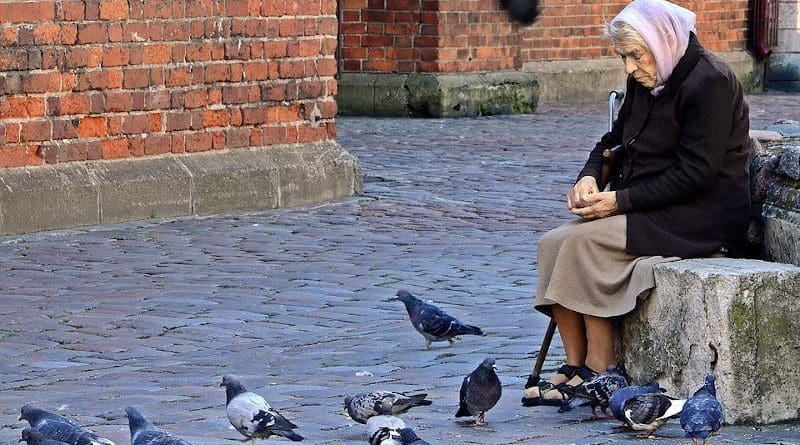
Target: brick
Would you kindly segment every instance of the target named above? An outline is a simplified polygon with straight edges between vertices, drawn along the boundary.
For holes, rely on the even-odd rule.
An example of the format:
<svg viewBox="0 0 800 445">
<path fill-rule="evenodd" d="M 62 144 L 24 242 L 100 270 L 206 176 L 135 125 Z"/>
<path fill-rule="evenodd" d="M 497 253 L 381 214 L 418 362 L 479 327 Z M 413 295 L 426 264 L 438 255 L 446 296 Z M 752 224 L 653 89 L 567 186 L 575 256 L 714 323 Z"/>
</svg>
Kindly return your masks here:
<svg viewBox="0 0 800 445">
<path fill-rule="evenodd" d="M 21 125 L 18 123 L 7 122 L 4 126 L 5 126 L 4 138 L 6 144 L 12 144 L 20 142 L 21 130 Z"/>
<path fill-rule="evenodd" d="M 297 121 L 300 116 L 300 108 L 299 104 L 294 104 L 290 105 L 270 106 L 267 111 L 267 122 L 271 123 L 282 122 L 290 122 Z"/>
<path fill-rule="evenodd" d="M 148 115 L 144 114 L 133 114 L 124 116 L 122 120 L 122 127 L 121 132 L 128 135 L 146 133 L 148 133 L 150 129 L 150 119 Z"/>
<path fill-rule="evenodd" d="M 106 47 L 102 55 L 102 66 L 123 66 L 128 64 L 130 59 L 130 54 L 128 48 L 123 46 L 116 46 L 112 47 Z"/>
<path fill-rule="evenodd" d="M 62 24 L 60 28 L 60 34 L 59 39 L 61 44 L 66 45 L 74 45 L 77 41 L 78 27 L 74 24 Z"/>
<path fill-rule="evenodd" d="M 123 70 L 123 84 L 126 89 L 143 88 L 150 86 L 150 73 L 149 69 L 143 68 L 142 69 L 137 68 L 131 69 Z"/>
<path fill-rule="evenodd" d="M 165 90 L 159 90 L 157 91 L 151 91 L 145 92 L 145 102 L 144 109 L 149 110 L 166 109 L 170 109 L 170 95 L 169 91 Z"/>
<path fill-rule="evenodd" d="M 61 119 L 53 121 L 52 138 L 53 140 L 72 139 L 77 138 L 77 130 L 74 122 L 70 119 Z"/>
<path fill-rule="evenodd" d="M 33 93 L 43 93 L 55 91 L 59 91 L 61 86 L 61 77 L 59 73 L 53 72 L 47 73 L 35 73 L 23 75 L 22 80 L 22 84 L 23 92 L 28 94 Z"/>
<path fill-rule="evenodd" d="M 170 135 L 150 135 L 144 139 L 144 155 L 150 155 L 165 154 L 171 152 L 171 147 L 172 139 Z"/>
<path fill-rule="evenodd" d="M 80 21 L 84 19 L 84 2 L 79 0 L 61 0 L 60 5 L 63 16 L 63 20 L 68 21 Z"/>
<path fill-rule="evenodd" d="M 201 44 L 192 44 L 186 45 L 186 62 L 202 62 L 211 60 L 211 44 L 205 43 Z"/>
<path fill-rule="evenodd" d="M 183 106 L 186 108 L 197 108 L 206 106 L 208 96 L 206 89 L 198 89 L 200 90 L 187 91 L 184 95 Z"/>
<path fill-rule="evenodd" d="M 99 18 L 103 20 L 123 20 L 129 18 L 129 13 L 128 0 L 100 0 L 99 5 Z"/>
<path fill-rule="evenodd" d="M 52 134 L 52 122 L 48 120 L 49 121 L 31 121 L 23 122 L 20 127 L 20 137 L 19 135 L 20 142 L 43 141 L 51 140 Z"/>
<path fill-rule="evenodd" d="M 219 110 L 207 110 L 203 112 L 203 128 L 218 127 L 226 127 L 229 123 L 229 116 L 227 111 Z"/>
<path fill-rule="evenodd" d="M 186 143 L 185 150 L 190 153 L 194 152 L 198 152 L 209 151 L 212 149 L 212 136 L 208 133 L 203 132 L 199 133 L 186 134 Z"/>
<path fill-rule="evenodd" d="M 5 168 L 42 165 L 43 161 L 42 158 L 39 154 L 38 146 L 34 145 L 21 145 L 23 146 L 5 147 L 0 147 L 0 168 Z"/>
<path fill-rule="evenodd" d="M 247 128 L 231 128 L 225 131 L 224 148 L 238 148 L 245 147 L 249 146 L 250 140 L 250 130 Z"/>
<path fill-rule="evenodd" d="M 69 94 L 61 97 L 60 104 L 60 115 L 85 114 L 89 114 L 90 110 L 90 100 L 88 96 L 84 95 Z"/>
<path fill-rule="evenodd" d="M 164 114 L 156 112 L 157 113 L 152 113 L 148 116 L 149 118 L 150 126 L 149 131 L 152 133 L 163 133 L 164 129 Z"/>
<path fill-rule="evenodd" d="M 128 139 L 112 139 L 110 140 L 105 140 L 101 141 L 101 159 L 116 159 L 128 157 L 130 156 Z"/>
<path fill-rule="evenodd" d="M 15 119 L 33 117 L 40 117 L 45 115 L 45 103 L 44 98 L 31 96 L 23 97 L 18 96 L 16 97 L 9 97 L 0 101 L 0 118 L 5 119 Z"/>
<path fill-rule="evenodd" d="M 28 55 L 26 49 L 0 49 L 0 71 L 23 71 L 28 69 Z"/>
<path fill-rule="evenodd" d="M 82 44 L 102 43 L 106 42 L 106 34 L 107 36 L 106 24 L 94 22 L 92 23 L 78 24 L 78 32 L 77 43 Z"/>
<path fill-rule="evenodd" d="M 187 130 L 191 128 L 192 117 L 191 113 L 183 112 L 170 112 L 166 114 L 166 119 L 165 130 L 168 132 L 174 131 Z"/>
<path fill-rule="evenodd" d="M 77 131 L 79 137 L 87 138 L 88 137 L 101 137 L 106 135 L 106 117 L 84 117 L 79 120 Z"/>
<path fill-rule="evenodd" d="M 60 43 L 61 41 L 60 35 L 62 27 L 54 23 L 44 23 L 36 26 L 33 31 L 33 40 L 36 45 L 51 45 Z"/>
<path fill-rule="evenodd" d="M 145 45 L 144 49 L 143 60 L 143 64 L 165 64 L 170 62 L 171 56 L 170 46 L 165 44 L 154 44 L 150 45 Z"/>
<path fill-rule="evenodd" d="M 205 83 L 225 82 L 229 82 L 231 79 L 231 75 L 230 64 L 224 63 L 217 63 L 213 64 L 205 65 Z"/>
</svg>

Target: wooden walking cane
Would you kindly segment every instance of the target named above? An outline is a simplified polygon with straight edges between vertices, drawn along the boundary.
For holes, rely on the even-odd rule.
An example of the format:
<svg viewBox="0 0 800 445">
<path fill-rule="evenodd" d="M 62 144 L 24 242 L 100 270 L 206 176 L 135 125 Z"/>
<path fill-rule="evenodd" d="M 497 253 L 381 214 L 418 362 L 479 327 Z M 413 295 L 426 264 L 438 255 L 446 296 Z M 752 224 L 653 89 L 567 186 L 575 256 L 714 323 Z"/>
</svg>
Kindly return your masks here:
<svg viewBox="0 0 800 445">
<path fill-rule="evenodd" d="M 544 363 L 557 326 L 553 318 L 550 320 L 534 365 L 525 385 L 525 389 L 538 385 L 542 368 Z M 603 151 L 603 164 L 601 170 L 601 175 L 598 187 L 602 192 L 605 189 L 613 173 L 618 156 L 622 149 L 622 145 L 619 145 Z M 613 129 L 614 116 L 616 107 L 615 100 L 624 98 L 624 91 L 620 90 L 612 90 L 609 94 L 609 132 Z"/>
<path fill-rule="evenodd" d="M 538 385 L 542 368 L 557 326 L 555 321 L 551 318 L 550 320 L 534 365 L 531 373 L 525 385 L 525 389 Z"/>
</svg>

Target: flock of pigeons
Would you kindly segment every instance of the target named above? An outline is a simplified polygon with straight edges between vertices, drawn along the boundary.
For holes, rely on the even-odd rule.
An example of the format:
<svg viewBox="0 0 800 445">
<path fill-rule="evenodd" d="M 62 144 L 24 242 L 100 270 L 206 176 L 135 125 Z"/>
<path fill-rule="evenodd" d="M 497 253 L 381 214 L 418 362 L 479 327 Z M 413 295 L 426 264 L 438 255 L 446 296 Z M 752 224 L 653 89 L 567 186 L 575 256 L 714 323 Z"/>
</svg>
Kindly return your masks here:
<svg viewBox="0 0 800 445">
<path fill-rule="evenodd" d="M 604 414 L 609 407 L 614 417 L 644 437 L 649 437 L 670 418 L 680 417 L 681 425 L 693 442 L 706 439 L 722 425 L 722 406 L 716 398 L 715 378 L 708 374 L 703 385 L 690 399 L 678 399 L 665 395 L 658 385 L 630 386 L 625 377 L 616 367 L 610 366 L 606 371 L 588 380 L 582 385 L 569 390 L 571 398 L 558 411 L 563 412 L 587 405 L 592 408 L 593 417 L 597 417 L 596 409 L 601 408 Z M 353 420 L 365 425 L 370 445 L 431 445 L 418 437 L 398 416 L 414 407 L 432 405 L 426 394 L 407 395 L 399 392 L 381 390 L 345 397 L 344 412 Z M 232 426 L 244 436 L 243 442 L 278 436 L 294 441 L 303 441 L 303 437 L 294 431 L 298 427 L 270 406 L 262 396 L 247 390 L 233 375 L 225 374 L 220 385 L 226 390 L 226 414 Z M 24 429 L 20 441 L 32 445 L 115 445 L 112 441 L 83 428 L 68 418 L 26 404 L 21 409 L 19 420 L 26 420 L 30 426 Z M 408 292 L 401 289 L 391 301 L 399 300 L 404 303 L 413 326 L 424 338 L 426 351 L 433 342 L 453 342 L 458 335 L 485 335 L 479 327 L 464 324 L 435 306 L 421 301 Z M 502 387 L 495 370 L 495 360 L 490 357 L 483 360 L 477 368 L 465 377 L 460 389 L 457 417 L 473 416 L 475 425 L 485 425 L 485 414 L 501 399 Z M 154 426 L 132 405 L 126 408 L 132 445 L 190 445 L 188 442 Z"/>
</svg>

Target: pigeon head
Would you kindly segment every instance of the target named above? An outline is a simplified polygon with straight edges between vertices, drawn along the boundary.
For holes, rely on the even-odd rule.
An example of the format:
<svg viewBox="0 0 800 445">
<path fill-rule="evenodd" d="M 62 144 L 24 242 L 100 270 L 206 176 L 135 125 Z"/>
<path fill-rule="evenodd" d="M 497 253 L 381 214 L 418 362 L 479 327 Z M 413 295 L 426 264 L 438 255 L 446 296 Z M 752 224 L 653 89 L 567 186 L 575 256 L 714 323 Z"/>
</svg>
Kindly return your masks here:
<svg viewBox="0 0 800 445">
<path fill-rule="evenodd" d="M 35 422 L 39 417 L 43 411 L 40 409 L 30 404 L 26 404 L 21 408 L 19 417 L 18 418 L 19 421 L 23 420 L 27 420 L 31 424 L 35 423 Z"/>
<path fill-rule="evenodd" d="M 479 369 L 485 373 L 492 372 L 492 373 L 497 369 L 494 358 L 489 357 L 485 359 L 484 359 L 480 365 L 479 364 Z"/>
<path fill-rule="evenodd" d="M 233 398 L 240 394 L 247 392 L 246 388 L 233 376 L 229 374 L 225 374 L 220 385 L 226 388 L 226 404 L 230 402 Z"/>
<path fill-rule="evenodd" d="M 413 295 L 409 292 L 405 290 L 399 290 L 396 294 L 396 295 L 395 299 L 399 300 L 406 304 L 407 305 L 415 303 L 415 302 L 419 300 Z"/>
</svg>

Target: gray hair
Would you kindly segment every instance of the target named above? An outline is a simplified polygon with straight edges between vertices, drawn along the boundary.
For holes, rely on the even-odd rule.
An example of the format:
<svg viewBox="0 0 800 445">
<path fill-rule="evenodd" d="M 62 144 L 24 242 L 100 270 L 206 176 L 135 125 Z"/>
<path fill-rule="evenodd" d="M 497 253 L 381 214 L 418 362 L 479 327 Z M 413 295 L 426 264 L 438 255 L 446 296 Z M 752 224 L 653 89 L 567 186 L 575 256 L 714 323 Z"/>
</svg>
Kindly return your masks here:
<svg viewBox="0 0 800 445">
<path fill-rule="evenodd" d="M 626 22 L 618 20 L 606 25 L 604 32 L 604 36 L 610 41 L 612 45 L 622 47 L 637 46 L 649 52 L 652 52 L 648 44 L 639 32 L 632 26 Z"/>
</svg>

